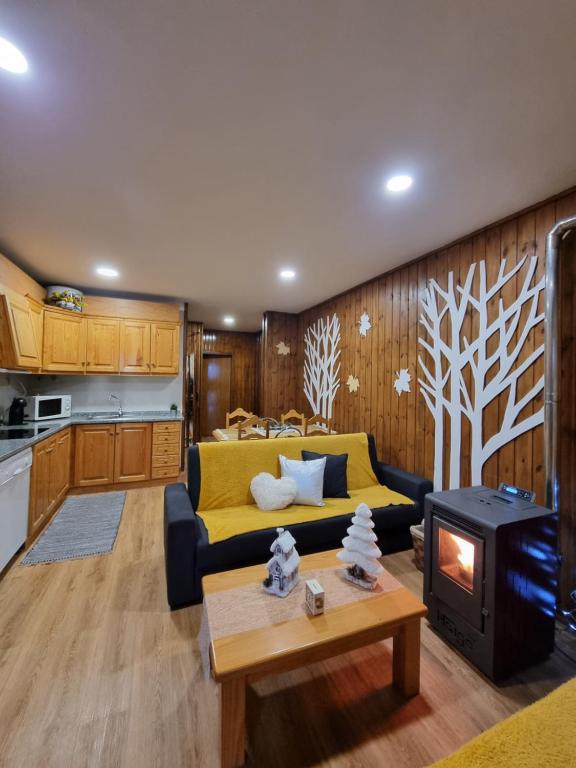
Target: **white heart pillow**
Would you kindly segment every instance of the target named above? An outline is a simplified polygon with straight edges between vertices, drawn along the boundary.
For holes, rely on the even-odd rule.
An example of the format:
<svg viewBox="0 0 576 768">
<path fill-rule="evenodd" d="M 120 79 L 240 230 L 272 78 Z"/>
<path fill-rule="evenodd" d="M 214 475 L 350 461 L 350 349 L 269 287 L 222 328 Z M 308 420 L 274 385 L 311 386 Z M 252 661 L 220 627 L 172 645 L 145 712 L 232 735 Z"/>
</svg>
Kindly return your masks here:
<svg viewBox="0 0 576 768">
<path fill-rule="evenodd" d="M 276 479 L 271 473 L 261 472 L 252 479 L 250 486 L 250 490 L 259 509 L 263 511 L 270 511 L 283 509 L 292 503 L 296 496 L 298 489 L 297 483 L 292 478 L 286 478 Z"/>
</svg>

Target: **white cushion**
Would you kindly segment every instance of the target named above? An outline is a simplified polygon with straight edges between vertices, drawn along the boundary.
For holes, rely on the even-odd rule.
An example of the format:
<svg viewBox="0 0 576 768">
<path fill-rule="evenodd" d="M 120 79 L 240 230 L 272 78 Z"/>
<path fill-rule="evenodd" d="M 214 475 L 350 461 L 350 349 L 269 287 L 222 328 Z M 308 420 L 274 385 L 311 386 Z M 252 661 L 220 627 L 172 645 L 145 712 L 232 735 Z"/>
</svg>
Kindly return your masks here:
<svg viewBox="0 0 576 768">
<path fill-rule="evenodd" d="M 305 461 L 289 459 L 280 454 L 279 458 L 282 478 L 291 478 L 297 482 L 297 492 L 294 501 L 295 504 L 314 506 L 325 506 L 322 497 L 323 489 L 324 473 L 326 462 L 326 457 L 317 460 Z"/>
<path fill-rule="evenodd" d="M 290 478 L 277 479 L 270 473 L 263 472 L 255 476 L 252 480 L 250 486 L 250 490 L 259 509 L 263 511 L 269 511 L 283 509 L 293 502 L 297 492 L 297 485 L 295 481 Z"/>
</svg>

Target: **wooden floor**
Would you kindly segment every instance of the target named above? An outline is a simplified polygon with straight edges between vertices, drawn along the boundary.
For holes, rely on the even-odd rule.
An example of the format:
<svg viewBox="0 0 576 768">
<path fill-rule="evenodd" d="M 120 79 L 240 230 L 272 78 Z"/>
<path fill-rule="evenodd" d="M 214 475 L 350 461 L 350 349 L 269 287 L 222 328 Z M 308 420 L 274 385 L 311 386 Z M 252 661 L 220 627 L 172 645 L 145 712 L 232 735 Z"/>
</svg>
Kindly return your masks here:
<svg viewBox="0 0 576 768">
<path fill-rule="evenodd" d="M 162 488 L 130 490 L 115 550 L 111 555 L 33 567 L 14 566 L 0 582 L 0 765 L 12 768 L 120 767 L 149 768 L 210 768 L 217 765 L 217 698 L 213 684 L 203 679 L 197 639 L 202 609 L 195 607 L 171 613 L 166 606 L 162 543 Z M 260 682 L 249 690 L 248 705 L 250 754 L 247 765 L 269 768 L 327 766 L 418 768 L 444 756 L 486 728 L 553 689 L 576 672 L 576 668 L 560 653 L 500 689 L 484 680 L 425 625 L 423 629 L 422 694 L 407 702 L 391 687 L 391 644 L 383 643 L 303 670 Z M 421 576 L 412 566 L 408 552 L 386 558 L 386 566 L 411 589 L 421 591 Z"/>
</svg>

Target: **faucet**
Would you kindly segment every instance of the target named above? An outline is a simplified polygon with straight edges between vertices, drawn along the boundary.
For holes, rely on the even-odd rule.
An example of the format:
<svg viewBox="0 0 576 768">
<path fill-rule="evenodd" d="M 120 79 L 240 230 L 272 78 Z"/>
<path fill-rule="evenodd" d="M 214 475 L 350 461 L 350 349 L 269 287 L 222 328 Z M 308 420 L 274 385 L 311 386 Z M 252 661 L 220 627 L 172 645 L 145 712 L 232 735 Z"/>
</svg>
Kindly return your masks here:
<svg viewBox="0 0 576 768">
<path fill-rule="evenodd" d="M 123 416 L 123 411 L 120 398 L 117 396 L 111 393 L 109 393 L 109 401 L 113 401 L 111 400 L 114 399 L 118 401 L 118 407 L 117 414 L 118 418 Z"/>
</svg>

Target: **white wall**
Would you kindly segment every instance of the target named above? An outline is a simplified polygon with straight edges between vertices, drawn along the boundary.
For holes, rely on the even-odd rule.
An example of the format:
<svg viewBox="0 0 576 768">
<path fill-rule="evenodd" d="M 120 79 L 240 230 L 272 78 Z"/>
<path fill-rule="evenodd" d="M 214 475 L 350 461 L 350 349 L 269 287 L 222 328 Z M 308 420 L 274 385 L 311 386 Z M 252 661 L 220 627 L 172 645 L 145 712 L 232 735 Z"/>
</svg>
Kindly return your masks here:
<svg viewBox="0 0 576 768">
<path fill-rule="evenodd" d="M 26 391 L 26 379 L 31 379 L 32 377 L 24 375 L 14 374 L 0 373 L 0 421 L 4 420 L 7 421 L 8 415 L 7 411 L 14 397 L 23 396 Z"/>
</svg>

